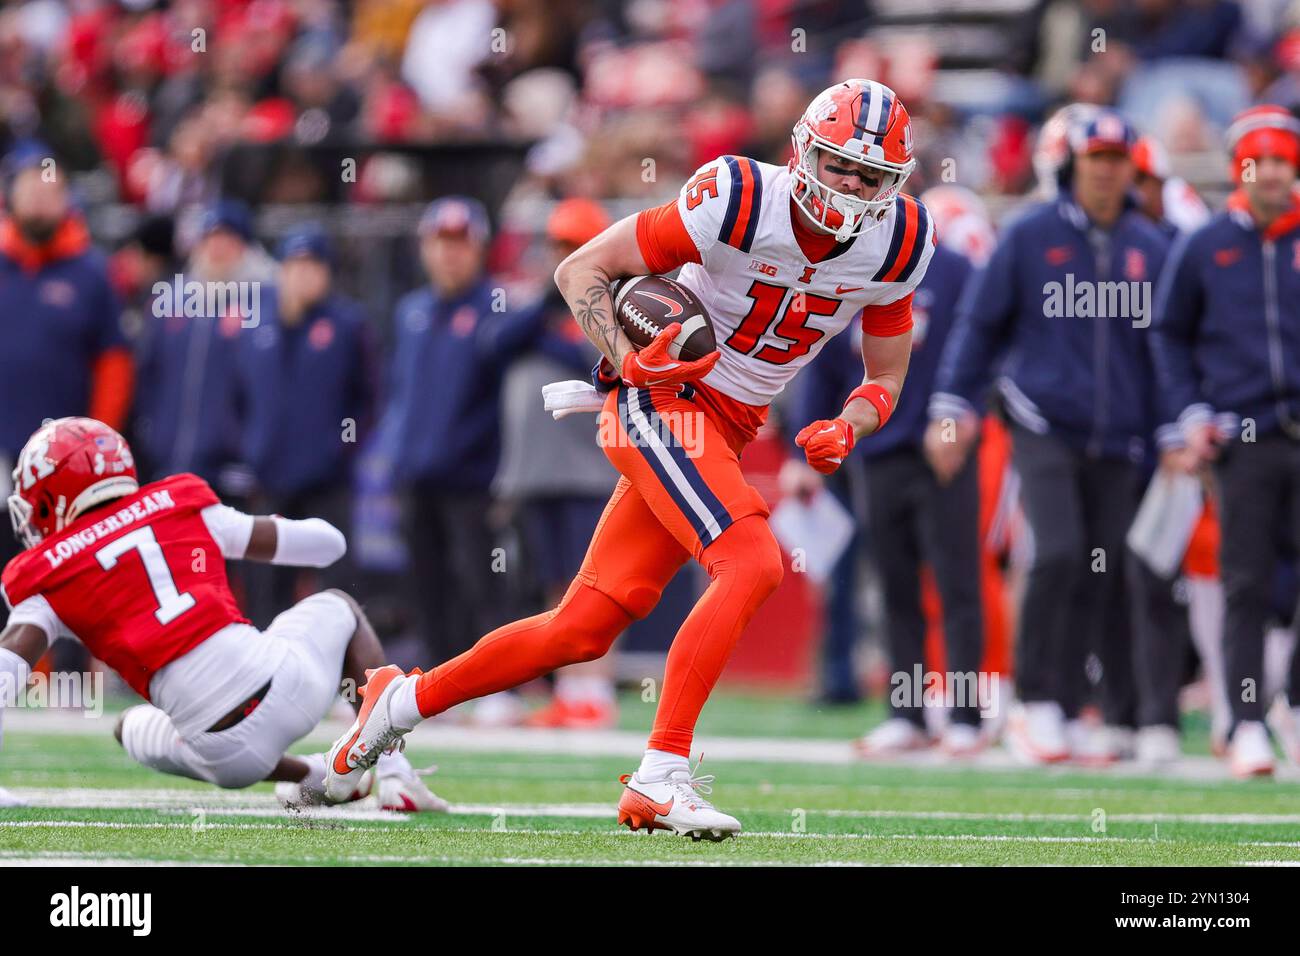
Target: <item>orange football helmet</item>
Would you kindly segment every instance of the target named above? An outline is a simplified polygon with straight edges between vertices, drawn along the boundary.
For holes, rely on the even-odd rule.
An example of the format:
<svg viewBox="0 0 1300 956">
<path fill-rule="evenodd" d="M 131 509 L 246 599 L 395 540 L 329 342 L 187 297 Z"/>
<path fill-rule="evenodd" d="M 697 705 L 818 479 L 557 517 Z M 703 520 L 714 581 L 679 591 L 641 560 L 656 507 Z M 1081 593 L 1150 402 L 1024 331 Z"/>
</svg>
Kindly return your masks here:
<svg viewBox="0 0 1300 956">
<path fill-rule="evenodd" d="M 852 79 L 825 90 L 812 101 L 792 131 L 793 153 L 790 166 L 794 178 L 793 199 L 815 224 L 842 243 L 880 224 L 915 166 L 910 116 L 897 95 L 888 87 L 872 80 Z M 884 178 L 874 198 L 866 200 L 834 190 L 818 178 L 819 161 L 822 151 L 880 170 Z"/>
<path fill-rule="evenodd" d="M 91 418 L 69 417 L 47 422 L 31 436 L 20 453 L 13 474 L 13 491 L 8 500 L 8 509 L 16 538 L 29 548 L 75 521 L 78 516 L 97 504 L 138 491 L 138 481 L 133 456 L 125 440 L 109 426 Z"/>
</svg>

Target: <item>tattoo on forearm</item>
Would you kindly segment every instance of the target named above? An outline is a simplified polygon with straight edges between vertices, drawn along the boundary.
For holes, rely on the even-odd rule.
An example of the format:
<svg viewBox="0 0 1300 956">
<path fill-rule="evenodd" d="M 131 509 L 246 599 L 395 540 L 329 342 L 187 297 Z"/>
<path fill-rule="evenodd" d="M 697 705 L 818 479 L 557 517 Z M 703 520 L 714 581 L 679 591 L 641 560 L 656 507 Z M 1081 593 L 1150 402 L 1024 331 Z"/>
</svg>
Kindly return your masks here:
<svg viewBox="0 0 1300 956">
<path fill-rule="evenodd" d="M 612 302 L 608 283 L 598 282 L 589 287 L 582 297 L 574 300 L 574 314 L 580 326 L 588 336 L 612 360 L 616 359 L 619 327 L 613 316 Z"/>
</svg>

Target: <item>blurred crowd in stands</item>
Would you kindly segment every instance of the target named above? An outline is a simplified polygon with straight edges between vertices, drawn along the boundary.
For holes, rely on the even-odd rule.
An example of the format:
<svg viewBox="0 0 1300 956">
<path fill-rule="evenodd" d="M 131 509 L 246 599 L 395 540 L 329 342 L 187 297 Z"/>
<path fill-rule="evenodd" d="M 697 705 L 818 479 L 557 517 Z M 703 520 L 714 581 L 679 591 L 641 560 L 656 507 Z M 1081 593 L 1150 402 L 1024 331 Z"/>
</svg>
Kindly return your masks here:
<svg viewBox="0 0 1300 956">
<path fill-rule="evenodd" d="M 999 220 L 1043 190 L 1044 121 L 1067 101 L 1118 107 L 1145 137 L 1138 187 L 1196 189 L 1215 207 L 1231 187 L 1223 141 L 1234 115 L 1258 102 L 1300 109 L 1300 2 L 1277 0 L 360 0 L 9 0 L 0 3 L 0 144 L 6 217 L 0 228 L 0 452 L 6 477 L 14 455 L 43 417 L 90 413 L 127 432 L 149 477 L 191 469 L 235 503 L 297 517 L 322 514 L 350 532 L 349 565 L 332 571 L 369 599 L 387 636 L 422 635 L 409 663 L 446 659 L 522 605 L 548 606 L 571 578 L 615 476 L 577 421 L 551 422 L 539 406 L 541 383 L 585 376 L 595 358 L 549 279 L 560 258 L 617 217 L 671 197 L 699 164 L 729 152 L 784 165 L 791 128 L 817 90 L 848 76 L 891 84 L 912 113 L 919 165 L 908 191 L 951 188 L 952 209 L 934 210 L 959 252 L 978 267 L 990 256 Z M 817 688 L 826 701 L 855 701 L 862 690 L 853 659 L 859 613 L 851 571 L 842 566 L 830 593 L 828 652 Z M 614 718 L 608 664 L 561 674 L 557 702 L 536 720 L 576 726 L 604 726 Z M 158 309 L 157 282 L 255 283 L 261 316 Z M 273 573 L 240 582 L 256 623 L 263 624 L 300 589 L 326 584 Z M 396 292 L 383 291 L 348 222 L 365 220 L 388 258 L 405 262 Z M 478 558 L 497 550 L 529 555 L 527 593 Z M 1010 519 L 992 501 L 979 521 L 986 539 Z M 985 627 L 1010 631 L 986 581 Z M 984 664 L 1009 671 L 1005 635 Z M 666 635 L 690 598 L 666 601 Z M 1177 221 L 1179 196 L 1164 193 L 1165 218 Z M 486 172 L 499 156 L 514 156 L 506 172 Z"/>
<path fill-rule="evenodd" d="M 431 144 L 504 136 L 531 143 L 516 194 L 631 199 L 660 196 L 702 162 L 727 152 L 779 163 L 787 157 L 789 129 L 809 99 L 830 77 L 868 76 L 890 84 L 904 98 L 915 120 L 925 186 L 942 178 L 944 160 L 952 160 L 959 182 L 982 193 L 1015 196 L 1030 187 L 1033 131 L 1053 105 L 1065 100 L 1118 105 L 1176 157 L 1213 150 L 1231 115 L 1257 99 L 1291 106 L 1300 96 L 1300 16 L 1289 0 L 1044 0 L 901 3 L 896 0 L 623 0 L 358 0 L 350 5 L 334 0 L 11 0 L 0 5 L 0 145 L 38 135 L 75 172 L 108 172 L 112 179 L 94 183 L 96 200 L 118 199 L 165 214 L 218 197 L 223 158 L 235 144 Z M 362 171 L 347 200 L 362 203 L 408 197 L 414 176 L 385 159 Z M 260 201 L 304 202 L 327 194 L 320 175 L 290 164 L 262 186 Z"/>
</svg>

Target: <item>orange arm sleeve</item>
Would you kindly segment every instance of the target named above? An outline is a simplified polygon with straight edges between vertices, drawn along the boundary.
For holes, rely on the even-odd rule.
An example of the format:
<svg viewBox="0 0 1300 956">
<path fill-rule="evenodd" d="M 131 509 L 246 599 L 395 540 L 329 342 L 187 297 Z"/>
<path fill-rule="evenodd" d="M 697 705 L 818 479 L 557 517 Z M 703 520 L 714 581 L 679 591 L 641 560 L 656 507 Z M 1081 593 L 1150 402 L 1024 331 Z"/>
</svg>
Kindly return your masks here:
<svg viewBox="0 0 1300 956">
<path fill-rule="evenodd" d="M 134 383 L 134 367 L 130 351 L 125 348 L 112 348 L 99 355 L 93 363 L 91 375 L 90 417 L 98 419 L 116 430 L 123 429 L 132 402 Z"/>
<path fill-rule="evenodd" d="M 913 293 L 909 292 L 905 297 L 886 305 L 869 305 L 862 310 L 862 329 L 865 334 L 880 337 L 891 337 L 905 333 L 912 328 L 912 305 Z"/>
<path fill-rule="evenodd" d="M 662 205 L 642 211 L 637 217 L 636 230 L 639 249 L 651 273 L 658 274 L 670 272 L 688 262 L 700 263 L 699 252 L 684 225 L 676 199 Z"/>
</svg>

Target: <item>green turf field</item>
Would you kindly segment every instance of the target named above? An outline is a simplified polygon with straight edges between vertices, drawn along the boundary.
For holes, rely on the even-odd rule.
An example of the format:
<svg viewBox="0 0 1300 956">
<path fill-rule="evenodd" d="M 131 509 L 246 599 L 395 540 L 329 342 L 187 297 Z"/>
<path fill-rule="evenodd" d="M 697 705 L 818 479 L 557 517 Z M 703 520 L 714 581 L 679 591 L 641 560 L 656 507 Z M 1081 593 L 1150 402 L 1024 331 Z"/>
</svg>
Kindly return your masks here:
<svg viewBox="0 0 1300 956">
<path fill-rule="evenodd" d="M 28 864 L 35 858 L 56 858 L 70 863 L 179 862 L 237 864 L 610 864 L 743 865 L 769 863 L 830 864 L 1076 864 L 1080 865 L 1300 863 L 1300 784 L 1292 782 L 1211 782 L 1078 771 L 725 761 L 706 759 L 705 771 L 717 774 L 713 800 L 741 819 L 747 833 L 724 844 L 697 843 L 665 833 L 631 834 L 615 826 L 612 812 L 619 795 L 618 775 L 633 768 L 634 759 L 520 751 L 436 753 L 416 745 L 409 752 L 415 765 L 440 764 L 430 786 L 455 805 L 452 815 L 411 816 L 348 808 L 292 815 L 277 808 L 268 785 L 233 793 L 154 773 L 134 765 L 111 739 L 108 721 L 89 725 L 87 732 L 40 733 L 31 721 L 7 733 L 0 759 L 0 786 L 15 790 L 33 805 L 0 811 L 0 863 Z M 863 715 L 846 711 L 814 712 L 795 702 L 775 704 L 751 723 L 753 733 L 771 733 L 771 715 L 786 707 L 805 714 L 800 732 L 812 740 Z M 722 698 L 704 727 L 707 734 L 739 733 L 740 715 L 755 710 L 749 697 Z"/>
</svg>

